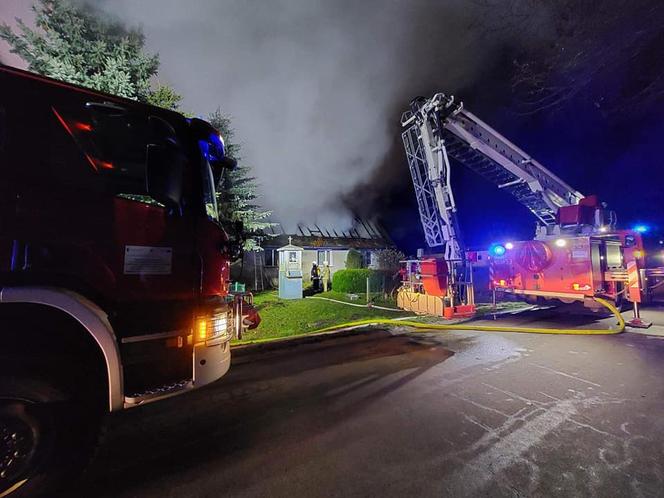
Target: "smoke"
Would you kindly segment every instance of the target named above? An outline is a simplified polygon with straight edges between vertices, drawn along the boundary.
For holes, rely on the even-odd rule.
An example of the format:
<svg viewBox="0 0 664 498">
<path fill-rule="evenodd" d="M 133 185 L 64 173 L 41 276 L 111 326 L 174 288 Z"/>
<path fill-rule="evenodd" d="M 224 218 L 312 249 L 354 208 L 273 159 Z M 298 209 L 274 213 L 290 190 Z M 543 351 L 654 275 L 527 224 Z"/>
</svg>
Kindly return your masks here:
<svg viewBox="0 0 664 498">
<path fill-rule="evenodd" d="M 218 107 L 231 116 L 245 163 L 251 167 L 260 187 L 260 203 L 289 228 L 299 222 L 322 224 L 344 229 L 350 220 L 348 207 L 365 215 L 382 214 L 404 232 L 397 239 L 417 238 L 416 206 L 400 140 L 399 116 L 414 96 L 443 91 L 457 94 L 478 114 L 585 192 L 597 191 L 595 178 L 604 177 L 603 167 L 617 159 L 606 152 L 606 143 L 627 149 L 626 132 L 635 133 L 646 125 L 634 118 L 634 104 L 658 110 L 662 97 L 661 30 L 664 8 L 655 0 L 612 0 L 598 10 L 592 0 L 274 0 L 260 2 L 255 0 L 75 0 L 90 2 L 130 25 L 143 25 L 148 50 L 161 54 L 160 79 L 184 95 L 183 109 L 205 117 Z M 514 59 L 552 67 L 548 78 L 530 78 L 548 87 L 569 86 L 574 100 L 534 116 L 518 116 L 504 109 L 514 109 Z M 464 168 L 455 168 L 454 179 L 460 211 L 484 219 L 489 204 L 494 215 L 503 204 L 509 220 L 520 206 L 514 200 L 486 201 L 496 191 L 465 175 Z M 0 0 L 0 19 L 11 23 L 16 14 L 30 22 L 27 6 L 35 0 Z M 630 110 L 613 114 L 622 119 L 613 125 L 600 116 L 613 94 Z M 622 43 L 626 36 L 646 40 L 633 47 Z M 0 58 L 11 64 L 5 46 L 0 44 Z M 643 96 L 650 89 L 650 100 Z"/>
<path fill-rule="evenodd" d="M 291 226 L 298 222 L 316 222 L 343 228 L 350 220 L 346 205 L 361 206 L 363 193 L 358 185 L 370 185 L 388 153 L 393 153 L 394 125 L 412 97 L 444 89 L 450 91 L 467 86 L 486 66 L 502 43 L 484 36 L 485 27 L 474 22 L 482 9 L 466 0 L 402 0 L 329 1 L 325 0 L 273 0 L 266 2 L 239 0 L 182 2 L 178 0 L 96 0 L 99 7 L 132 25 L 141 24 L 146 35 L 147 49 L 161 54 L 160 78 L 184 95 L 183 108 L 204 116 L 219 107 L 230 116 L 243 150 L 243 160 L 251 166 L 259 184 L 262 206 L 274 210 L 275 218 Z"/>
<path fill-rule="evenodd" d="M 205 117 L 218 107 L 231 116 L 245 163 L 251 166 L 258 182 L 261 206 L 274 211 L 274 218 L 291 227 L 298 222 L 317 223 L 343 228 L 350 222 L 349 207 L 360 209 L 375 205 L 394 181 L 409 182 L 402 151 L 394 144 L 399 135 L 398 117 L 415 95 L 461 91 L 498 62 L 504 45 L 534 40 L 533 29 L 526 33 L 495 29 L 501 18 L 512 15 L 511 7 L 520 1 L 460 0 L 272 0 L 266 3 L 253 0 L 141 0 L 77 0 L 90 2 L 130 25 L 142 25 L 148 50 L 161 54 L 160 81 L 173 85 L 184 96 L 183 109 Z M 531 16 L 525 27 L 544 24 Z"/>
<path fill-rule="evenodd" d="M 27 24 L 31 24 L 33 20 L 34 16 L 30 8 L 30 3 L 23 0 L 0 0 L 0 23 L 6 23 L 15 30 L 17 26 L 14 18 L 23 19 Z M 4 41 L 0 41 L 0 62 L 11 66 L 23 68 L 25 64 L 21 58 L 14 54 L 10 53 L 10 47 Z"/>
</svg>

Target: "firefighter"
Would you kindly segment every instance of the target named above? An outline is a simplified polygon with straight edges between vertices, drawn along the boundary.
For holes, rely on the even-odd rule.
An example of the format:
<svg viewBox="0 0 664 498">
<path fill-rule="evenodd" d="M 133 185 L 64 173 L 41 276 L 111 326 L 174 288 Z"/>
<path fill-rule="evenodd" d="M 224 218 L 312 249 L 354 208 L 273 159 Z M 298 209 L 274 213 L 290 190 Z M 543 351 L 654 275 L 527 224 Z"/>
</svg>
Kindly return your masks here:
<svg viewBox="0 0 664 498">
<path fill-rule="evenodd" d="M 318 266 L 316 262 L 312 262 L 311 274 L 312 288 L 314 293 L 320 292 L 320 271 Z"/>
<path fill-rule="evenodd" d="M 330 269 L 329 265 L 327 261 L 325 261 L 324 264 L 322 272 L 322 276 L 323 286 L 324 292 L 327 292 L 329 287 L 331 272 L 330 274 Z"/>
</svg>

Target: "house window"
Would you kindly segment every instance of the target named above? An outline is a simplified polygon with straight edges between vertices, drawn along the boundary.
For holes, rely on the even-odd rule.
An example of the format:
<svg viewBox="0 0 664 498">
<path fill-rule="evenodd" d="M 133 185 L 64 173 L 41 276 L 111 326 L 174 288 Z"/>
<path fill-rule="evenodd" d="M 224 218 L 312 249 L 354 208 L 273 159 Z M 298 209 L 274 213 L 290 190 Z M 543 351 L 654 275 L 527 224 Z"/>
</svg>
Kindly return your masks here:
<svg viewBox="0 0 664 498">
<path fill-rule="evenodd" d="M 273 267 L 278 266 L 278 252 L 274 249 L 265 249 L 264 254 L 264 267 Z"/>
<path fill-rule="evenodd" d="M 324 264 L 327 261 L 330 266 L 333 266 L 332 253 L 332 251 L 328 250 L 318 250 L 317 253 L 317 263 L 319 266 Z"/>
</svg>

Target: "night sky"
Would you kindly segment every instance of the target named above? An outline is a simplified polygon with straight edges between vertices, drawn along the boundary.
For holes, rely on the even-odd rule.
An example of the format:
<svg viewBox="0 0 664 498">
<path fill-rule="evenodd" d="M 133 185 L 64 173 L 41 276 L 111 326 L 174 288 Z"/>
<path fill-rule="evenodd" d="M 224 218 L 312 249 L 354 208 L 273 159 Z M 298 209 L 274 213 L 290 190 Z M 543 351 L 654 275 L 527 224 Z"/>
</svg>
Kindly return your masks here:
<svg viewBox="0 0 664 498">
<path fill-rule="evenodd" d="M 473 104 L 473 92 L 468 92 L 464 100 L 468 109 L 502 133 L 572 186 L 586 195 L 596 194 L 617 213 L 619 226 L 629 227 L 637 223 L 647 223 L 651 228 L 651 237 L 659 238 L 664 227 L 664 158 L 662 151 L 664 132 L 664 106 L 655 105 L 636 119 L 628 114 L 619 116 L 615 123 L 604 119 L 581 99 L 570 100 L 559 112 L 546 116 L 518 116 L 508 108 L 493 107 L 489 104 L 486 112 Z M 510 196 L 457 163 L 453 163 L 452 178 L 463 236 L 468 247 L 483 248 L 497 241 L 533 237 L 536 218 Z M 413 251 L 422 246 L 423 235 L 420 228 L 416 202 L 408 176 L 404 175 L 403 184 L 386 188 L 389 192 L 381 215 L 395 241 L 406 250 Z M 396 134 L 394 147 L 394 168 L 408 168 L 401 147 L 400 136 Z"/>
<path fill-rule="evenodd" d="M 589 13 L 589 18 L 574 20 L 578 32 L 558 40 L 556 45 L 532 51 L 529 57 L 521 47 L 506 45 L 501 48 L 496 58 L 472 84 L 455 92 L 468 109 L 538 160 L 574 188 L 586 195 L 596 194 L 617 213 L 619 227 L 630 227 L 639 222 L 650 226 L 648 246 L 657 246 L 664 235 L 664 67 L 664 14 L 662 6 L 646 2 L 631 4 L 617 1 L 615 15 L 603 17 L 602 29 L 589 28 L 599 17 Z M 532 238 L 536 219 L 519 203 L 461 165 L 453 163 L 452 178 L 464 241 L 469 248 L 484 249 L 493 242 L 519 238 Z M 385 169 L 399 175 L 403 183 L 385 182 L 381 216 L 397 244 L 411 253 L 421 246 L 423 239 L 415 201 L 400 140 L 399 127 L 394 125 L 393 157 L 386 159 Z M 567 56 L 553 65 L 545 84 L 571 88 L 570 95 L 550 107 L 536 110 L 525 104 L 528 92 L 514 83 L 516 78 L 515 61 L 558 53 L 562 49 L 583 51 L 580 63 L 570 67 Z M 650 32 L 648 39 L 635 41 L 634 33 Z M 429 96 L 439 90 L 433 87 L 423 95 Z"/>
</svg>

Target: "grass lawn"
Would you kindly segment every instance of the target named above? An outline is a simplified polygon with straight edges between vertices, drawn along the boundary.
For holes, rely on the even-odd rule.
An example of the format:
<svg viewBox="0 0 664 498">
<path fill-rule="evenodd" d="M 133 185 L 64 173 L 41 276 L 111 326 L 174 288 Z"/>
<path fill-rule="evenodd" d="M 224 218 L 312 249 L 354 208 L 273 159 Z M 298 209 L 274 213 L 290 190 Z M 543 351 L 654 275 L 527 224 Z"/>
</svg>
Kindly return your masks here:
<svg viewBox="0 0 664 498">
<path fill-rule="evenodd" d="M 320 329 L 353 321 L 377 318 L 389 318 L 412 317 L 414 321 L 426 323 L 451 323 L 441 317 L 427 316 L 416 316 L 412 313 L 401 311 L 397 312 L 364 307 L 348 306 L 344 304 L 318 299 L 307 298 L 295 300 L 283 300 L 278 298 L 277 291 L 267 291 L 255 294 L 254 301 L 262 320 L 258 328 L 245 333 L 242 341 L 236 341 L 235 344 L 310 333 Z M 366 294 L 358 294 L 358 299 L 350 299 L 349 294 L 332 291 L 315 295 L 317 296 L 362 305 L 366 304 Z M 394 300 L 384 298 L 383 294 L 375 294 L 370 297 L 375 305 L 397 308 Z M 500 311 L 522 308 L 526 303 L 501 302 L 496 308 Z M 494 310 L 491 305 L 478 304 L 477 318 Z"/>
<path fill-rule="evenodd" d="M 254 302 L 260 314 L 262 321 L 257 329 L 248 331 L 244 336 L 242 342 L 268 338 L 278 338 L 307 333 L 323 328 L 342 323 L 359 320 L 375 318 L 395 318 L 413 315 L 402 311 L 397 312 L 350 306 L 338 303 L 317 299 L 282 300 L 278 298 L 277 291 L 266 291 L 255 295 Z M 316 295 L 359 304 L 366 304 L 366 295 L 360 295 L 360 300 L 350 301 L 344 293 L 327 292 Z M 374 303 L 390 307 L 395 307 L 394 303 L 377 298 Z"/>
</svg>

